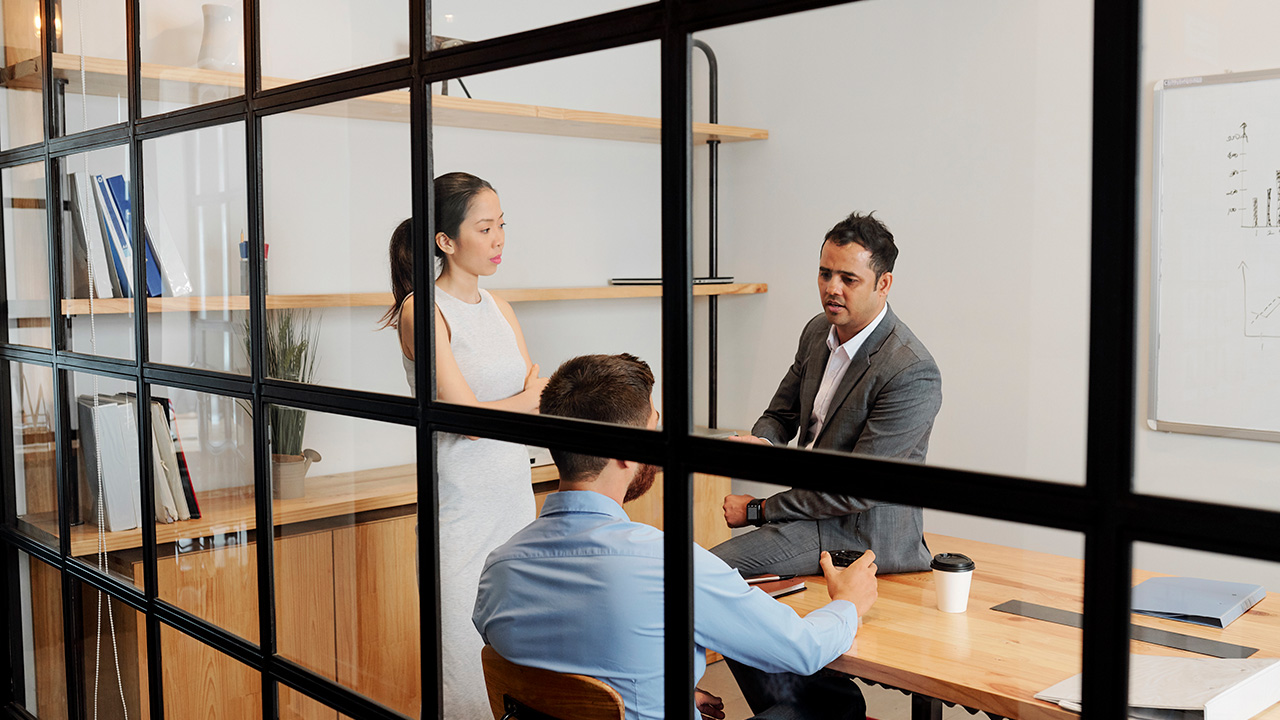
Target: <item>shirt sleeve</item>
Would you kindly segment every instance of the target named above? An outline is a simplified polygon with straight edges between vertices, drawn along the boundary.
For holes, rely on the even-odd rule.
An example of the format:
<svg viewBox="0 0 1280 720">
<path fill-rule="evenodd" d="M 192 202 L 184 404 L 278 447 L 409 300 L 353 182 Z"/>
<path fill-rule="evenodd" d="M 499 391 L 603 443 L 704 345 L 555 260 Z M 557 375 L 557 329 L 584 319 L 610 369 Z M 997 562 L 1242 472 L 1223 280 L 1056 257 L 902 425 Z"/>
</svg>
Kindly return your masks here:
<svg viewBox="0 0 1280 720">
<path fill-rule="evenodd" d="M 699 645 L 766 672 L 789 672 L 810 676 L 850 649 L 858 627 L 856 607 L 848 601 L 836 600 L 802 618 L 791 608 L 779 602 L 760 589 L 749 586 L 735 570 L 703 548 L 694 546 L 695 642 Z"/>
</svg>

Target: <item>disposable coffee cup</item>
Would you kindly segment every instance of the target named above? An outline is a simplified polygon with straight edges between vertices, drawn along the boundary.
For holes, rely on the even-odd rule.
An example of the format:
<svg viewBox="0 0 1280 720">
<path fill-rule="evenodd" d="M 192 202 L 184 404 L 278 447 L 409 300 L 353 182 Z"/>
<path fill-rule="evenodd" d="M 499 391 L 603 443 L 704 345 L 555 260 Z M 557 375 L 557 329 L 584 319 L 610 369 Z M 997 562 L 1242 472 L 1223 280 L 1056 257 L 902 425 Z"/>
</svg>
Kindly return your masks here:
<svg viewBox="0 0 1280 720">
<path fill-rule="evenodd" d="M 931 565 L 936 590 L 937 606 L 940 611 L 952 613 L 962 613 L 966 611 L 970 586 L 975 564 L 973 560 L 963 554 L 941 553 L 934 556 Z"/>
</svg>

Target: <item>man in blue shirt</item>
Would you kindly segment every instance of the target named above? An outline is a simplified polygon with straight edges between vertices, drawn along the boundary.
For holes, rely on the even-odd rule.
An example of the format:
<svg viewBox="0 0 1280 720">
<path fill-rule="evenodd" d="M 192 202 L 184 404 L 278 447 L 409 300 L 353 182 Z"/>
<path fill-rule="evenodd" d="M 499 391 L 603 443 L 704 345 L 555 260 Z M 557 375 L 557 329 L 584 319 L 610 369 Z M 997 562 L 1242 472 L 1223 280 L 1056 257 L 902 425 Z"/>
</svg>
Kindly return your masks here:
<svg viewBox="0 0 1280 720">
<path fill-rule="evenodd" d="M 512 663 L 599 678 L 616 689 L 624 700 L 628 720 L 664 718 L 663 532 L 629 520 L 621 505 L 644 494 L 654 481 L 656 466 L 551 450 L 561 474 L 560 491 L 548 497 L 539 518 L 491 553 L 482 572 L 473 620 L 486 642 Z M 849 568 L 835 568 L 826 552 L 820 557 L 832 602 L 801 619 L 795 612 L 744 581 L 739 573 L 704 549 L 694 545 L 695 684 L 704 671 L 707 648 L 764 671 L 811 675 L 850 649 L 860 618 L 877 598 L 874 556 L 870 551 Z M 567 361 L 552 375 L 540 398 L 542 413 L 656 429 L 659 416 L 651 400 L 653 376 L 646 362 L 626 354 L 583 356 Z M 864 718 L 866 709 L 851 680 L 828 677 L 822 681 L 795 685 L 799 693 L 760 714 L 760 718 Z M 712 717 L 723 717 L 719 698 L 697 691 L 698 710 Z"/>
</svg>

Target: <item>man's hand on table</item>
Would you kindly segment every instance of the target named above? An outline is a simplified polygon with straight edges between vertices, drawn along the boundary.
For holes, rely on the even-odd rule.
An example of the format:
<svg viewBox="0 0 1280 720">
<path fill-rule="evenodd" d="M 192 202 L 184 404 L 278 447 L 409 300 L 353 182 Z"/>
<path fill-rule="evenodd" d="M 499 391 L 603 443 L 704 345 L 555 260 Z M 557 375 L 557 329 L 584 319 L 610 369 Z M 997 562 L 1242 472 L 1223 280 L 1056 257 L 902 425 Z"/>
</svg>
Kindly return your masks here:
<svg viewBox="0 0 1280 720">
<path fill-rule="evenodd" d="M 721 720 L 725 717 L 723 710 L 723 702 L 719 697 L 700 689 L 695 689 L 695 705 L 697 709 L 703 716 Z"/>
<path fill-rule="evenodd" d="M 854 604 L 859 618 L 863 617 L 876 600 L 878 596 L 875 559 L 874 551 L 868 550 L 857 561 L 845 568 L 838 567 L 833 564 L 830 553 L 823 551 L 820 557 L 820 564 L 827 582 L 828 593 L 833 600 L 844 600 Z"/>
<path fill-rule="evenodd" d="M 726 524 L 731 528 L 746 527 L 747 523 L 746 507 L 749 502 L 755 499 L 752 495 L 731 495 L 725 497 L 722 505 Z"/>
</svg>

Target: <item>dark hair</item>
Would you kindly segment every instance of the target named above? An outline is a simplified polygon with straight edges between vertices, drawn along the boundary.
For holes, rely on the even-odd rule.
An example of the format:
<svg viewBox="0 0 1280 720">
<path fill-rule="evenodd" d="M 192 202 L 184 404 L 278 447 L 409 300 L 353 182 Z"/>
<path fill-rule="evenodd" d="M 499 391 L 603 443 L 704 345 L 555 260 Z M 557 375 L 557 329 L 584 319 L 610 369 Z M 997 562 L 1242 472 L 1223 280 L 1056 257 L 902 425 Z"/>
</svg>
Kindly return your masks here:
<svg viewBox="0 0 1280 720">
<path fill-rule="evenodd" d="M 842 247 L 852 243 L 859 244 L 871 253 L 870 266 L 874 272 L 877 282 L 883 273 L 892 272 L 898 253 L 892 233 L 881 221 L 873 217 L 874 212 L 862 215 L 855 211 L 839 222 L 826 234 L 824 241 Z"/>
<path fill-rule="evenodd" d="M 393 303 L 380 321 L 382 328 L 398 323 L 402 302 L 413 290 L 414 279 L 413 272 L 412 218 L 406 218 L 393 231 L 389 245 L 389 261 Z"/>
<path fill-rule="evenodd" d="M 654 377 L 649 365 L 635 356 L 626 353 L 618 355 L 584 355 L 565 361 L 551 376 L 540 397 L 540 412 L 549 415 L 642 427 L 647 425 L 651 412 L 651 399 Z M 607 464 L 606 458 L 550 449 L 562 479 L 577 481 L 594 478 Z"/>
<path fill-rule="evenodd" d="M 451 237 L 456 237 L 469 209 L 472 199 L 483 190 L 494 190 L 490 183 L 469 173 L 454 172 L 437 177 L 433 184 L 435 207 L 435 226 L 437 232 L 442 232 Z M 412 217 L 400 223 L 392 234 L 389 246 L 390 269 L 393 303 L 381 319 L 381 328 L 397 324 L 403 300 L 413 291 Z M 435 256 L 443 261 L 447 256 L 431 238 Z"/>
<path fill-rule="evenodd" d="M 435 229 L 437 233 L 444 232 L 447 236 L 456 238 L 472 201 L 476 195 L 485 190 L 494 190 L 490 183 L 480 178 L 465 172 L 452 172 L 436 178 L 433 185 L 435 208 Z M 442 259 L 448 257 L 432 240 L 436 256 Z"/>
</svg>

